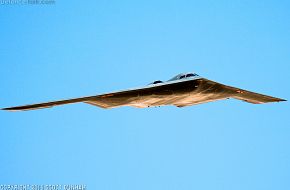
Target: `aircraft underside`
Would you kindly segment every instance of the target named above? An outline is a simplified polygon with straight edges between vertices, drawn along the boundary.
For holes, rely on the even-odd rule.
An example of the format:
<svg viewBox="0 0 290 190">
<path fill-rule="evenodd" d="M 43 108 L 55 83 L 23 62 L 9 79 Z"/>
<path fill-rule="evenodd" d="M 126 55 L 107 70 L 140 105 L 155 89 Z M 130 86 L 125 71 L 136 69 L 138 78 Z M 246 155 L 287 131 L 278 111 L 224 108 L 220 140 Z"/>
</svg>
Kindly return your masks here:
<svg viewBox="0 0 290 190">
<path fill-rule="evenodd" d="M 200 77 L 196 79 L 184 80 L 180 80 L 164 83 L 153 84 L 145 87 L 109 93 L 100 95 L 69 99 L 29 105 L 6 108 L 2 109 L 3 110 L 17 111 L 22 110 L 29 110 L 45 108 L 61 105 L 82 102 L 103 108 L 111 108 L 123 106 L 131 106 L 140 108 L 144 108 L 154 106 L 173 105 L 178 107 L 182 107 L 230 98 L 234 98 L 255 104 L 284 101 L 283 99 L 273 97 L 229 86 Z"/>
<path fill-rule="evenodd" d="M 223 88 L 220 84 L 209 81 L 199 80 L 194 81 L 189 81 L 186 83 L 179 83 L 175 86 L 170 89 L 166 88 L 166 86 L 162 86 L 157 89 L 151 89 L 146 91 L 126 93 L 110 97 L 106 97 L 105 99 L 101 97 L 97 97 L 94 99 L 84 102 L 86 103 L 104 108 L 111 108 L 123 106 L 131 106 L 139 108 L 153 107 L 158 106 L 169 105 L 173 105 L 179 107 L 194 105 L 219 100 L 226 99 L 232 97 L 238 92 Z"/>
</svg>

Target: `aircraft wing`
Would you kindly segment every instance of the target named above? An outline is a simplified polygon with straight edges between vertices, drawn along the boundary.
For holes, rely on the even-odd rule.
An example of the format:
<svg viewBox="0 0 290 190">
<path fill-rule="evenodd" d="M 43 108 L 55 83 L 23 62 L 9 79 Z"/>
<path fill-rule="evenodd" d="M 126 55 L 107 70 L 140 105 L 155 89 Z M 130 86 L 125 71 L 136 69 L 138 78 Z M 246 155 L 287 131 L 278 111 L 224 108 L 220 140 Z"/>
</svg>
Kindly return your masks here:
<svg viewBox="0 0 290 190">
<path fill-rule="evenodd" d="M 78 98 L 68 99 L 63 100 L 46 102 L 42 103 L 32 104 L 21 106 L 3 108 L 0 110 L 15 111 L 25 111 L 39 109 L 50 108 L 56 106 L 68 104 L 79 103 L 85 103 L 103 108 L 110 108 L 119 106 L 117 101 L 115 103 L 114 97 L 118 96 L 118 95 L 123 97 L 122 99 L 123 103 L 126 102 L 130 102 L 135 98 L 138 96 L 138 92 L 148 89 L 154 88 L 154 86 L 152 87 L 147 87 L 131 89 L 109 93 L 99 95 L 82 97 Z"/>
<path fill-rule="evenodd" d="M 77 103 L 82 102 L 90 98 L 88 97 L 84 97 L 82 98 L 68 99 L 66 100 L 54 101 L 42 103 L 34 104 L 27 105 L 14 107 L 4 108 L 1 110 L 14 111 L 25 111 L 39 109 L 48 108 L 61 105 L 68 104 Z"/>
<path fill-rule="evenodd" d="M 219 87 L 224 89 L 228 94 L 229 99 L 230 98 L 233 98 L 244 101 L 249 103 L 258 104 L 274 102 L 286 101 L 286 100 L 279 98 L 274 97 L 262 94 L 257 93 L 242 89 L 226 85 L 212 81 L 211 81 L 207 79 L 202 79 L 205 81 L 215 83 L 215 85 Z"/>
</svg>

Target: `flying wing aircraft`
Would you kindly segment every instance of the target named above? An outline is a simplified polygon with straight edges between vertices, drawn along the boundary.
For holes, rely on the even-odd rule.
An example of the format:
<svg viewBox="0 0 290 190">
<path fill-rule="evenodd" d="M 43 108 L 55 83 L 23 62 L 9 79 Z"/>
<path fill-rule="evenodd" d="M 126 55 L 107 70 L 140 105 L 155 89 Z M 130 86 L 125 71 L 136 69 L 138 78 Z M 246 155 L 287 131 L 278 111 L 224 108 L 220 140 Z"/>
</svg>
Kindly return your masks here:
<svg viewBox="0 0 290 190">
<path fill-rule="evenodd" d="M 209 80 L 200 76 L 195 73 L 182 73 L 165 82 L 159 80 L 141 88 L 135 88 L 97 95 L 56 101 L 20 106 L 7 108 L 3 108 L 2 110 L 17 111 L 21 111 L 45 108 L 67 104 L 77 103 L 81 102 L 96 106 L 103 108 L 113 108 L 123 106 L 131 106 L 141 108 L 168 105 L 173 105 L 179 107 L 183 107 L 220 100 L 232 98 L 245 101 L 249 103 L 258 104 L 273 102 L 287 101 L 286 100 L 265 95 L 222 84 L 214 81 Z"/>
</svg>

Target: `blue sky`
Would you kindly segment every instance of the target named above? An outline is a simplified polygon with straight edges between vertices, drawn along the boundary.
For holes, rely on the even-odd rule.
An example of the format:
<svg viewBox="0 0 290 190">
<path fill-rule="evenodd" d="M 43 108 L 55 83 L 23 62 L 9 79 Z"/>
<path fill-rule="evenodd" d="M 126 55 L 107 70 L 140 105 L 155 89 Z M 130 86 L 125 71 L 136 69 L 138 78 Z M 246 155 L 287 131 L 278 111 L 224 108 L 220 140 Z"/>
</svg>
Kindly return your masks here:
<svg viewBox="0 0 290 190">
<path fill-rule="evenodd" d="M 0 59 L 1 63 L 0 76 L 1 95 L 0 107 L 5 107 L 68 98 L 91 95 L 132 87 L 145 85 L 155 80 L 166 80 L 181 72 L 194 71 L 207 78 L 230 85 L 286 99 L 290 97 L 289 77 L 290 63 L 290 5 L 289 1 L 162 1 L 61 1 L 57 0 L 55 5 L 0 5 Z M 78 104 L 28 112 L 0 112 L 1 125 L 0 130 L 0 184 L 86 184 L 88 189 L 173 189 L 219 189 L 228 190 L 261 189 L 266 190 L 290 188 L 290 114 L 289 102 L 260 105 L 254 105 L 235 100 L 226 100 L 179 109 L 171 106 L 157 108 L 139 109 L 126 107 L 106 110 L 84 104 Z"/>
</svg>

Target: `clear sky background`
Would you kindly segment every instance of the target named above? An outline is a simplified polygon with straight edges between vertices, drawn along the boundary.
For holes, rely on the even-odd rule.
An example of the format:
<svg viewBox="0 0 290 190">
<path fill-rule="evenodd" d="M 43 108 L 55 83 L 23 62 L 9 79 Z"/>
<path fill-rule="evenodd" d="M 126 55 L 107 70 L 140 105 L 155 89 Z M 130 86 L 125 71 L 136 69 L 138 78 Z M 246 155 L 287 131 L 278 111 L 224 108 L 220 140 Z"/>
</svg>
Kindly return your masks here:
<svg viewBox="0 0 290 190">
<path fill-rule="evenodd" d="M 0 5 L 0 67 L 0 82 L 1 90 L 0 107 L 6 107 L 39 102 L 97 94 L 110 91 L 145 85 L 155 80 L 166 80 L 181 72 L 194 71 L 204 77 L 234 86 L 290 100 L 290 5 L 289 1 L 216 1 L 154 0 L 138 1 L 75 1 L 57 0 L 55 5 Z M 140 109 L 126 107 L 106 110 L 84 104 L 77 104 L 27 112 L 0 112 L 0 184 L 86 184 L 89 189 L 155 190 L 164 189 L 172 190 L 187 189 L 212 190 L 259 190 L 290 189 L 290 113 L 289 102 L 255 105 L 236 100 L 225 100 L 181 109 L 171 106 L 156 108 Z"/>
</svg>

